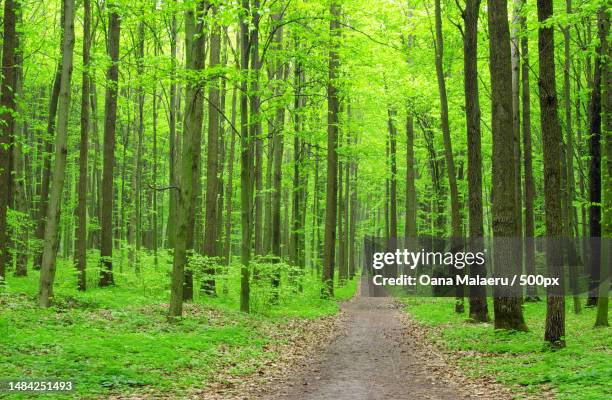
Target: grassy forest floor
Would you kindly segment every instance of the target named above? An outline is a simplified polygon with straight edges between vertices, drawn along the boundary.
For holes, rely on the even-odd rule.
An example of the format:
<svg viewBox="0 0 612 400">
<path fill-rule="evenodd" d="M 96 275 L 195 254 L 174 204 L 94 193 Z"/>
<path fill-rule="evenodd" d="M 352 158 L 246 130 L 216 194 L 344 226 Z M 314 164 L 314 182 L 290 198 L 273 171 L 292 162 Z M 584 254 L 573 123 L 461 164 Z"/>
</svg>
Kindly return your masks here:
<svg viewBox="0 0 612 400">
<path fill-rule="evenodd" d="M 87 292 L 78 292 L 75 288 L 76 280 L 71 263 L 59 262 L 55 288 L 55 305 L 49 309 L 37 308 L 38 273 L 32 270 L 26 278 L 8 277 L 6 289 L 0 289 L 0 371 L 3 378 L 71 379 L 75 381 L 77 397 L 99 397 L 154 394 L 178 396 L 216 383 L 220 376 L 229 377 L 249 374 L 265 364 L 273 363 L 278 356 L 276 350 L 291 337 L 290 333 L 318 318 L 336 314 L 339 309 L 337 300 L 350 298 L 354 293 L 356 285 L 354 281 L 336 290 L 336 300 L 319 300 L 318 280 L 311 276 L 305 277 L 304 292 L 300 293 L 287 285 L 281 286 L 278 304 L 269 305 L 270 285 L 254 286 L 252 290 L 254 314 L 240 313 L 238 299 L 239 266 L 231 266 L 225 279 L 219 281 L 218 298 L 198 296 L 185 306 L 185 317 L 177 323 L 168 323 L 166 318 L 169 293 L 169 267 L 145 268 L 138 278 L 133 272 L 115 275 L 117 286 L 103 289 L 92 286 Z M 90 279 L 98 275 L 91 270 Z"/>
<path fill-rule="evenodd" d="M 580 314 L 573 314 L 571 297 L 566 299 L 566 333 L 567 347 L 561 350 L 553 351 L 545 347 L 543 337 L 546 309 L 546 301 L 524 304 L 524 314 L 530 332 L 494 331 L 491 324 L 473 324 L 466 321 L 466 315 L 453 313 L 455 298 L 411 298 L 405 300 L 407 312 L 421 325 L 427 329 L 431 340 L 446 351 L 447 355 L 461 366 L 467 375 L 478 376 L 491 375 L 504 384 L 539 397 L 563 399 L 612 399 L 612 362 L 612 341 L 609 328 L 593 328 L 596 310 L 591 308 L 583 309 Z M 493 304 L 489 298 L 489 309 L 492 314 Z"/>
<path fill-rule="evenodd" d="M 161 253 L 158 268 L 146 256 L 142 260 L 143 270 L 139 275 L 116 263 L 116 286 L 102 289 L 95 286 L 96 270 L 89 270 L 88 292 L 78 292 L 72 263 L 63 258 L 59 261 L 55 289 L 55 305 L 49 309 L 37 308 L 38 273 L 32 270 L 26 278 L 8 277 L 6 288 L 0 289 L 0 364 L 1 378 L 73 379 L 76 383 L 76 391 L 72 396 L 89 398 L 139 396 L 204 396 L 210 389 L 219 393 L 243 390 L 233 385 L 264 369 L 278 369 L 277 361 L 291 367 L 295 360 L 282 352 L 293 351 L 295 340 L 300 340 L 317 330 L 330 337 L 333 323 L 328 319 L 339 312 L 338 302 L 352 297 L 355 292 L 357 279 L 337 289 L 335 300 L 321 300 L 319 278 L 312 273 L 303 277 L 303 293 L 288 281 L 289 270 L 284 271 L 277 304 L 270 304 L 272 290 L 265 265 L 260 268 L 260 283 L 252 286 L 252 315 L 239 312 L 239 264 L 218 275 L 217 298 L 200 296 L 196 288 L 195 301 L 185 304 L 185 317 L 173 324 L 166 320 L 169 285 L 170 258 Z M 545 348 L 542 336 L 545 317 L 545 302 L 524 304 L 525 315 L 530 332 L 512 333 L 493 330 L 491 324 L 473 324 L 466 322 L 466 316 L 453 313 L 454 299 L 413 298 L 404 300 L 411 319 L 419 324 L 419 334 L 449 355 L 450 365 L 458 366 L 468 376 L 492 378 L 519 393 L 530 393 L 537 397 L 565 399 L 603 399 L 612 396 L 611 378 L 612 374 L 610 336 L 609 329 L 593 329 L 595 309 L 583 309 L 580 315 L 573 314 L 569 298 L 567 306 L 567 348 L 555 352 Z M 309 341 L 319 340 L 308 336 Z"/>
</svg>

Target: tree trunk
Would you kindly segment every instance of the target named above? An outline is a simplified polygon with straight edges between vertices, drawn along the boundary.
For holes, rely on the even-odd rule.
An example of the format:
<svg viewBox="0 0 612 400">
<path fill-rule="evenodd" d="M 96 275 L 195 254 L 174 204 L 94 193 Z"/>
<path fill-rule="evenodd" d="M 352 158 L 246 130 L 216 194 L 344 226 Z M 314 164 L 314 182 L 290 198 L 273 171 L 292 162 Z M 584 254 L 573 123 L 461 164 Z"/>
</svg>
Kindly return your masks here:
<svg viewBox="0 0 612 400">
<path fill-rule="evenodd" d="M 29 222 L 29 216 L 27 174 L 29 171 L 27 151 L 24 151 L 24 145 L 28 140 L 28 124 L 27 120 L 21 118 L 14 121 L 14 136 L 12 149 L 12 168 L 14 176 L 13 183 L 13 197 L 14 209 L 19 213 L 20 217 Z M 18 237 L 13 243 L 15 250 L 15 276 L 27 276 L 27 272 L 29 255 L 29 226 L 19 228 L 14 234 Z M 20 35 L 16 35 L 15 68 L 15 95 L 17 99 L 23 96 L 24 79 L 23 70 L 23 52 L 20 45 Z M 22 14 L 20 4 L 16 3 L 16 11 L 17 24 L 22 24 Z M 17 100 L 16 105 L 16 114 L 21 116 L 24 111 Z"/>
<path fill-rule="evenodd" d="M 349 245 L 349 266 L 348 264 L 349 279 L 352 279 L 355 275 L 358 268 L 357 261 L 358 263 L 358 258 L 356 244 L 356 236 L 358 217 L 357 209 L 358 205 L 357 190 L 357 185 L 358 163 L 353 154 L 350 160 L 350 198 L 349 202 L 350 206 L 350 212 Z M 357 145 L 357 133 L 353 132 L 353 145 Z M 312 194 L 316 196 L 316 192 Z"/>
<path fill-rule="evenodd" d="M 73 52 L 75 39 L 74 32 L 74 20 L 75 4 L 74 0 L 64 0 L 64 20 L 62 54 L 62 63 L 61 80 L 58 107 L 58 118 L 57 133 L 55 143 L 55 161 L 53 171 L 45 229 L 43 255 L 40 278 L 39 303 L 40 307 L 49 307 L 53 297 L 53 284 L 56 266 L 56 256 L 58 245 L 58 228 L 60 217 L 62 196 L 65 174 L 67 151 L 67 142 L 71 92 L 70 88 L 72 74 Z"/>
<path fill-rule="evenodd" d="M 414 123 L 412 113 L 411 115 L 412 110 L 407 110 L 406 125 L 406 136 L 407 150 L 406 157 L 407 168 L 406 177 L 406 207 L 405 234 L 406 238 L 415 239 L 417 236 L 417 204 L 415 178 L 416 178 L 415 171 L 414 138 Z"/>
<path fill-rule="evenodd" d="M 189 81 L 186 86 L 186 106 L 184 118 L 179 193 L 178 199 L 172 276 L 171 295 L 169 310 L 170 318 L 182 316 L 183 302 L 187 296 L 185 292 L 193 288 L 186 285 L 190 274 L 186 273 L 185 267 L 188 261 L 188 253 L 193 249 L 194 223 L 197 194 L 193 179 L 199 179 L 199 163 L 196 154 L 200 149 L 203 112 L 203 101 L 202 88 L 199 82 Z M 195 7 L 189 7 L 185 13 L 185 28 L 186 70 L 197 72 L 203 68 L 204 49 L 203 20 L 205 9 L 205 0 L 199 0 Z"/>
<path fill-rule="evenodd" d="M 43 164 L 43 174 L 41 183 L 39 209 L 38 210 L 36 232 L 36 238 L 42 242 L 44 240 L 45 222 L 47 211 L 51 170 L 51 154 L 53 151 L 53 142 L 50 138 L 54 136 L 60 86 L 62 66 L 60 59 L 57 66 L 50 98 L 46 132 L 49 137 L 45 142 L 44 149 L 42 152 Z M 34 259 L 34 269 L 40 269 L 42 262 L 42 246 L 37 252 Z M 60 21 L 60 25 L 64 27 L 64 11 L 62 6 Z M 60 42 L 60 53 L 62 50 L 62 45 Z"/>
<path fill-rule="evenodd" d="M 339 57 L 338 52 L 340 37 L 340 5 L 332 0 L 330 7 L 330 42 L 328 66 L 327 101 L 328 105 L 327 116 L 327 161 L 326 208 L 324 242 L 323 282 L 322 297 L 333 297 L 333 287 L 335 263 L 336 217 L 337 207 L 336 203 L 337 197 L 337 142 L 339 117 L 338 112 L 339 108 L 338 91 L 335 80 L 337 77 L 339 65 Z"/>
<path fill-rule="evenodd" d="M 518 235 L 518 228 L 515 219 L 517 215 L 515 197 L 514 139 L 512 117 L 512 82 L 510 36 L 508 21 L 507 0 L 488 0 L 488 18 L 490 49 L 490 72 L 491 78 L 493 147 L 492 162 L 492 227 L 496 246 L 494 254 L 494 264 L 501 274 L 520 274 L 516 248 L 509 242 Z M 494 300 L 495 329 L 527 330 L 521 307 L 520 288 L 508 287 L 495 289 Z"/>
<path fill-rule="evenodd" d="M 244 15 L 240 17 L 240 68 L 242 73 L 240 86 L 240 123 L 241 145 L 241 226 L 241 276 L 240 307 L 241 311 L 249 313 L 250 309 L 250 267 L 251 245 L 251 230 L 252 212 L 251 207 L 252 201 L 251 178 L 251 171 L 253 168 L 253 139 L 249 134 L 248 105 L 248 98 L 247 93 L 248 87 L 247 76 L 249 72 L 249 28 L 247 24 L 247 16 L 249 12 L 249 0 L 241 0 Z"/>
<path fill-rule="evenodd" d="M 612 113 L 610 108 L 612 105 L 612 75 L 609 68 L 610 63 L 609 58 L 601 58 L 602 81 L 602 107 L 604 118 L 603 122 L 606 134 L 604 138 L 604 147 L 606 156 L 604 185 L 603 214 L 603 236 L 609 240 L 601 245 L 601 264 L 600 277 L 597 306 L 597 314 L 595 326 L 608 326 L 608 316 L 610 281 L 610 270 L 612 263 L 612 252 L 610 248 L 610 239 L 612 236 Z M 598 32 L 602 55 L 608 55 L 610 50 L 607 38 L 609 36 L 610 24 L 610 18 L 608 10 L 600 8 L 597 14 Z"/>
<path fill-rule="evenodd" d="M 274 262 L 279 262 L 281 257 L 281 243 L 283 242 L 282 231 L 282 227 L 287 225 L 282 223 L 281 219 L 282 173 L 282 166 L 284 151 L 284 130 L 285 110 L 283 106 L 278 106 L 275 111 L 273 130 L 273 160 L 272 183 L 271 220 L 272 225 L 271 230 L 271 247 L 274 258 Z M 281 15 L 277 14 L 272 16 L 275 24 L 278 24 L 274 37 L 274 50 L 278 51 L 282 51 L 283 30 L 281 22 Z M 284 75 L 286 70 L 277 58 L 274 63 L 274 79 L 282 81 L 285 77 Z M 273 297 L 276 301 L 278 294 L 278 287 L 280 284 L 280 271 L 275 270 L 272 275 Z M 274 89 L 275 96 L 281 96 L 281 90 L 277 85 Z"/>
<path fill-rule="evenodd" d="M 591 242 L 589 288 L 589 295 L 586 305 L 588 307 L 593 307 L 597 305 L 598 293 L 598 288 L 600 276 L 600 252 L 599 245 L 601 234 L 601 149 L 602 124 L 601 121 L 602 104 L 602 98 L 601 94 L 602 90 L 603 60 L 607 55 L 603 53 L 604 47 L 600 43 L 596 50 L 592 89 L 589 107 L 589 123 L 590 127 L 589 150 L 590 159 L 589 172 L 589 222 Z M 598 26 L 602 23 L 598 16 Z M 599 13 L 605 13 L 604 10 Z"/>
<path fill-rule="evenodd" d="M 461 237 L 461 219 L 459 211 L 459 200 L 455 169 L 449 125 L 448 108 L 445 79 L 443 67 L 443 48 L 442 25 L 440 0 L 435 0 L 435 24 L 436 38 L 435 45 L 436 55 L 435 60 L 440 100 L 441 123 L 443 136 L 445 159 L 447 168 L 451 200 L 451 220 L 452 230 L 451 234 L 453 238 L 457 238 Z"/>
<path fill-rule="evenodd" d="M 530 70 L 528 52 L 528 38 L 524 36 L 521 39 L 521 49 L 522 59 L 521 70 L 522 92 L 522 111 L 523 117 L 522 121 L 523 141 L 524 183 L 525 209 L 524 221 L 525 251 L 525 272 L 529 275 L 535 275 L 535 244 L 534 240 L 535 232 L 534 204 L 535 192 L 535 184 L 533 175 L 532 158 L 531 125 L 530 95 L 529 78 Z M 535 286 L 527 286 L 526 291 L 526 301 L 537 301 L 539 300 Z M 519 17 L 522 32 L 527 31 L 526 19 L 523 15 Z"/>
<path fill-rule="evenodd" d="M 481 115 L 479 100 L 477 57 L 477 51 L 478 19 L 480 7 L 480 0 L 467 0 L 463 15 L 465 25 L 464 42 L 464 83 L 468 152 L 468 208 L 470 247 L 470 251 L 476 252 L 483 251 L 484 245 L 483 210 L 482 197 L 482 163 L 480 119 Z M 489 317 L 485 287 L 472 285 L 469 289 L 469 317 L 476 322 L 489 322 Z M 484 275 L 486 271 L 486 267 L 473 264 L 470 268 L 469 272 L 471 276 Z"/>
<path fill-rule="evenodd" d="M 10 146 L 14 128 L 16 104 L 14 91 L 16 78 L 15 55 L 17 45 L 16 22 L 16 5 L 14 0 L 5 0 L 4 9 L 4 21 L 2 61 L 2 83 L 0 89 L 0 213 L 0 285 L 3 285 L 6 274 L 6 267 L 10 264 L 9 242 L 7 220 L 7 213 L 10 202 L 11 182 L 11 150 Z"/>
<path fill-rule="evenodd" d="M 546 261 L 549 276 L 560 276 L 563 282 L 563 252 L 559 252 L 556 239 L 563 235 L 563 227 L 561 203 L 561 186 L 560 182 L 561 174 L 561 130 L 557 112 L 557 97 L 555 77 L 553 26 L 545 27 L 541 26 L 538 32 L 539 66 L 539 96 L 541 112 L 540 117 L 544 158 L 545 214 L 547 242 Z M 545 333 L 545 340 L 555 347 L 565 347 L 565 302 L 561 289 L 549 287 L 547 291 L 547 309 Z M 552 0 L 537 0 L 538 22 L 543 23 L 553 16 L 553 7 Z"/>
<path fill-rule="evenodd" d="M 578 256 L 574 240 L 568 240 L 574 238 L 576 230 L 575 223 L 577 216 L 577 211 L 574 206 L 575 188 L 573 157 L 574 148 L 573 141 L 572 114 L 570 91 L 570 67 L 571 63 L 570 46 L 570 29 L 568 25 L 563 28 L 564 40 L 563 97 L 566 133 L 566 145 L 562 145 L 562 157 L 561 161 L 562 167 L 561 179 L 563 196 L 562 201 L 564 221 L 563 227 L 564 237 L 568 238 L 565 248 L 568 258 L 570 286 L 572 290 L 574 311 L 577 315 L 581 310 L 578 285 Z M 566 14 L 572 14 L 571 0 L 566 0 Z"/>
<path fill-rule="evenodd" d="M 253 28 L 251 31 L 251 40 L 250 44 L 251 50 L 250 60 L 252 72 L 254 76 L 252 82 L 250 104 L 251 113 L 250 116 L 250 134 L 255 142 L 255 207 L 254 236 L 254 246 L 255 254 L 260 256 L 264 254 L 263 225 L 264 205 L 263 182 L 263 139 L 261 136 L 262 127 L 261 120 L 261 116 L 259 112 L 260 106 L 259 86 L 260 74 L 259 43 L 260 7 L 260 0 L 254 0 L 252 9 L 251 9 Z"/>
<path fill-rule="evenodd" d="M 461 228 L 461 220 L 459 198 L 450 132 L 448 110 L 448 105 L 444 72 L 443 67 L 443 43 L 442 30 L 441 7 L 440 0 L 435 0 L 435 45 L 436 55 L 435 60 L 440 102 L 441 124 L 443 136 L 444 152 L 447 169 L 451 201 L 451 224 L 452 230 L 451 234 L 452 248 L 456 248 L 459 239 L 462 235 Z M 457 300 L 455 308 L 456 312 L 461 313 L 464 311 L 463 300 L 463 286 L 457 286 Z"/>
<path fill-rule="evenodd" d="M 208 109 L 207 171 L 206 172 L 206 206 L 204 239 L 203 254 L 208 257 L 217 257 L 217 230 L 218 181 L 217 172 L 219 159 L 218 155 L 219 137 L 220 95 L 218 78 L 213 78 L 209 84 Z M 212 31 L 210 37 L 210 68 L 214 69 L 218 67 L 220 60 L 221 40 L 219 27 L 215 26 Z M 211 296 L 216 295 L 214 274 L 216 274 L 214 268 L 208 268 L 204 271 L 207 276 L 202 283 L 201 291 L 205 294 Z M 216 11 L 212 14 L 216 16 Z"/>
<path fill-rule="evenodd" d="M 305 150 L 304 141 L 301 137 L 302 133 L 302 110 L 303 102 L 302 98 L 301 87 L 303 80 L 303 71 L 299 60 L 296 60 L 294 76 L 295 89 L 294 102 L 294 146 L 293 150 L 294 154 L 292 202 L 292 224 L 291 237 L 292 263 L 301 270 L 304 266 L 303 254 L 304 234 L 303 218 L 305 213 L 306 207 L 305 201 L 303 204 L 305 190 L 304 181 L 304 177 L 302 173 L 305 157 Z"/>
<path fill-rule="evenodd" d="M 76 237 L 76 251 L 75 255 L 78 274 L 77 278 L 78 282 L 78 289 L 82 291 L 86 291 L 86 263 L 87 259 L 86 255 L 87 243 L 87 198 L 88 184 L 87 180 L 89 128 L 90 120 L 89 114 L 90 110 L 90 87 L 89 70 L 90 64 L 91 20 L 91 0 L 84 0 L 83 41 L 83 66 L 82 81 L 80 133 L 79 172 L 77 213 L 78 223 Z"/>
<path fill-rule="evenodd" d="M 177 113 L 177 86 L 176 82 L 177 58 L 177 21 L 176 14 L 174 11 L 171 18 L 170 37 L 171 78 L 169 100 L 169 187 L 177 187 L 179 178 L 177 175 L 179 170 L 178 155 L 180 148 L 176 129 Z M 174 248 L 176 211 L 176 207 L 178 200 L 178 190 L 170 190 L 169 195 L 168 217 L 167 226 L 167 244 L 168 248 Z"/>
<path fill-rule="evenodd" d="M 106 89 L 105 102 L 104 147 L 103 176 L 102 180 L 101 230 L 101 273 L 99 286 L 108 286 L 114 284 L 112 259 L 113 245 L 113 199 L 114 195 L 113 182 L 113 174 L 115 159 L 114 155 L 115 147 L 115 137 L 117 114 L 118 65 L 120 38 L 120 18 L 117 12 L 117 4 L 109 3 L 108 40 L 107 50 L 111 63 L 107 71 L 107 78 L 109 82 Z"/>
<path fill-rule="evenodd" d="M 236 102 L 237 98 L 236 93 L 238 87 L 234 86 L 232 97 L 232 103 L 231 118 L 232 124 L 231 131 L 232 129 L 230 147 L 228 158 L 227 187 L 226 185 L 226 209 L 225 232 L 224 255 L 225 265 L 229 266 L 231 261 L 231 236 L 232 214 L 233 182 L 233 174 L 235 154 L 236 132 L 235 128 L 236 122 Z"/>
</svg>

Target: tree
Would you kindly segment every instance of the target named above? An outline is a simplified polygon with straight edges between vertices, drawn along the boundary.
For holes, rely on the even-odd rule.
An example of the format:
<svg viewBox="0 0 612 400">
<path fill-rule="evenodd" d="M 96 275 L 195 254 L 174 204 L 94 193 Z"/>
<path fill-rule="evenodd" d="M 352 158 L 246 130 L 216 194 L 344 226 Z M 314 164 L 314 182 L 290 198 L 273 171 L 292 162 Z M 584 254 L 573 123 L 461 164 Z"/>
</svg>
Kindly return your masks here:
<svg viewBox="0 0 612 400">
<path fill-rule="evenodd" d="M 480 108 L 478 82 L 477 57 L 477 48 L 478 18 L 480 6 L 480 0 L 467 0 L 462 14 L 465 28 L 464 37 L 464 81 L 465 103 L 468 149 L 468 187 L 469 195 L 468 204 L 470 245 L 471 251 L 481 251 L 484 245 L 483 240 L 484 236 L 483 219 L 482 188 L 482 165 L 480 115 Z M 477 286 L 470 286 L 469 301 L 469 314 L 471 319 L 478 322 L 487 322 L 489 318 L 485 287 Z M 472 265 L 469 272 L 471 276 L 483 275 L 485 266 Z"/>
<path fill-rule="evenodd" d="M 99 286 L 105 286 L 114 285 L 113 266 L 113 200 L 114 194 L 113 175 L 115 160 L 115 138 L 117 115 L 117 105 L 119 62 L 120 34 L 121 22 L 118 12 L 118 5 L 114 2 L 107 5 L 109 10 L 108 25 L 108 37 L 107 50 L 111 63 L 107 71 L 107 84 L 105 98 L 104 143 L 104 153 L 102 187 L 101 222 L 101 247 L 100 251 L 102 268 L 100 277 Z"/>
<path fill-rule="evenodd" d="M 5 0 L 4 9 L 2 57 L 2 83 L 0 89 L 0 284 L 3 284 L 6 274 L 6 267 L 9 263 L 9 253 L 7 221 L 7 213 L 10 201 L 11 187 L 10 183 L 11 175 L 11 137 L 13 133 L 16 106 L 14 88 L 16 76 L 15 72 L 16 32 L 16 5 L 14 0 Z"/>
<path fill-rule="evenodd" d="M 249 29 L 247 23 L 247 16 L 249 13 L 249 0 L 241 0 L 241 5 L 242 9 L 240 21 L 240 68 L 242 74 L 240 88 L 240 114 L 241 156 L 241 171 L 240 175 L 241 191 L 241 277 L 240 308 L 242 312 L 250 312 L 250 263 L 251 241 L 251 227 L 252 213 L 251 208 L 252 200 L 251 179 L 250 175 L 253 167 L 252 146 L 252 139 L 249 134 L 247 86 L 247 77 L 249 70 Z"/>
<path fill-rule="evenodd" d="M 62 67 L 58 109 L 58 116 L 57 133 L 55 141 L 55 161 L 52 173 L 51 187 L 46 219 L 43 254 L 40 277 L 39 303 L 40 307 L 49 307 L 53 297 L 53 283 L 55 274 L 57 249 L 59 244 L 58 235 L 58 227 L 60 218 L 62 194 L 64 186 L 67 150 L 67 142 L 71 93 L 71 83 L 73 63 L 73 52 L 75 39 L 74 30 L 74 22 L 75 4 L 74 0 L 64 0 L 63 4 L 64 12 L 63 42 L 62 49 Z"/>
<path fill-rule="evenodd" d="M 530 66 L 529 67 L 528 39 L 525 34 L 520 38 L 522 61 L 521 67 L 522 101 L 523 160 L 524 166 L 524 196 L 525 210 L 524 217 L 525 221 L 524 225 L 525 245 L 525 272 L 529 275 L 535 275 L 535 244 L 534 240 L 535 232 L 534 204 L 535 192 L 535 184 L 533 175 L 532 156 L 531 131 L 530 90 L 529 82 Z M 526 301 L 539 301 L 535 286 L 528 286 L 526 290 Z M 521 27 L 521 31 L 525 32 L 527 28 L 525 15 L 520 14 L 519 19 Z"/>
<path fill-rule="evenodd" d="M 171 295 L 169 309 L 169 318 L 180 317 L 182 313 L 183 302 L 185 298 L 186 274 L 185 267 L 188 261 L 189 252 L 193 250 L 193 245 L 196 199 L 194 180 L 199 173 L 199 160 L 195 153 L 200 151 L 203 105 L 202 89 L 197 73 L 203 68 L 204 48 L 205 39 L 203 33 L 203 18 L 206 11 L 206 2 L 201 0 L 193 7 L 189 7 L 185 12 L 185 28 L 186 70 L 192 74 L 186 86 L 186 106 L 184 118 L 180 179 L 176 224 L 175 243 L 172 273 Z"/>
<path fill-rule="evenodd" d="M 335 0 L 331 0 L 330 9 L 331 18 L 329 27 L 330 37 L 330 44 L 328 60 L 327 105 L 327 167 L 326 200 L 324 244 L 323 274 L 322 278 L 323 284 L 322 297 L 333 297 L 333 287 L 335 263 L 335 256 L 337 197 L 337 164 L 338 160 L 337 149 L 338 124 L 339 120 L 339 109 L 338 90 L 336 81 L 339 67 L 339 57 L 338 53 L 340 33 L 340 7 Z"/>
<path fill-rule="evenodd" d="M 440 0 L 435 0 L 435 46 L 436 54 L 435 58 L 436 72 L 440 101 L 440 107 L 441 123 L 444 147 L 444 154 L 446 163 L 451 202 L 451 240 L 453 243 L 452 247 L 457 248 L 458 239 L 462 236 L 461 227 L 461 218 L 456 174 L 449 123 L 447 92 L 443 64 L 444 44 L 443 46 L 441 9 Z M 463 286 L 457 286 L 457 301 L 455 307 L 456 312 L 461 313 L 464 311 L 463 300 Z"/>
<path fill-rule="evenodd" d="M 203 254 L 209 257 L 216 257 L 217 235 L 218 230 L 217 228 L 218 182 L 217 175 L 219 131 L 219 116 L 220 102 L 219 79 L 214 76 L 209 86 L 208 107 L 208 130 L 207 153 L 206 188 L 206 211 Z M 221 45 L 220 26 L 213 26 L 210 38 L 210 60 L 209 64 L 211 69 L 219 67 Z M 202 284 L 202 290 L 205 294 L 215 296 L 215 281 L 212 277 L 204 280 Z M 215 271 L 210 267 L 204 272 L 208 275 L 213 275 Z M 214 9 L 213 16 L 217 13 Z"/>
<path fill-rule="evenodd" d="M 609 57 L 601 57 L 601 70 L 604 71 L 602 79 L 602 105 L 605 131 L 604 142 L 606 155 L 604 189 L 603 216 L 603 237 L 608 238 L 612 237 L 612 114 L 611 110 L 612 102 L 612 76 L 609 70 L 610 61 Z M 610 282 L 610 271 L 612 259 L 612 253 L 609 242 L 604 242 L 601 247 L 601 263 L 599 288 L 597 304 L 597 314 L 595 327 L 608 326 L 608 314 Z M 600 7 L 597 14 L 597 20 L 600 54 L 603 55 L 609 54 L 609 43 L 607 39 L 609 34 L 610 26 L 610 19 L 609 12 L 602 7 Z"/>
<path fill-rule="evenodd" d="M 561 173 L 561 130 L 557 112 L 557 97 L 555 77 L 554 52 L 554 38 L 552 26 L 543 25 L 553 14 L 553 7 L 552 0 L 538 0 L 537 4 L 538 12 L 538 20 L 541 24 L 538 33 L 539 65 L 539 98 L 541 111 L 540 116 L 544 157 L 545 213 L 547 239 L 546 258 L 547 267 L 549 276 L 557 276 L 562 277 L 563 252 L 558 251 L 558 243 L 555 239 L 562 236 L 563 226 L 561 204 L 561 187 L 560 183 Z M 547 309 L 545 333 L 545 340 L 555 347 L 565 347 L 565 304 L 563 294 L 556 288 L 549 287 L 547 293 Z"/>
<path fill-rule="evenodd" d="M 88 183 L 87 179 L 88 171 L 88 156 L 89 128 L 90 120 L 89 116 L 90 104 L 90 80 L 89 76 L 91 36 L 91 4 L 90 0 L 84 0 L 83 4 L 84 8 L 83 31 L 83 64 L 81 102 L 81 124 L 79 160 L 79 174 L 77 214 L 78 222 L 76 236 L 76 251 L 75 256 L 78 272 L 78 286 L 79 290 L 86 290 L 86 257 L 87 235 L 87 199 Z"/>
<path fill-rule="evenodd" d="M 597 45 L 594 67 L 591 96 L 589 106 L 589 130 L 590 134 L 589 143 L 589 153 L 590 157 L 589 172 L 589 223 L 591 242 L 589 282 L 589 295 L 586 305 L 588 307 L 593 307 L 597 305 L 598 288 L 600 276 L 600 250 L 601 224 L 601 149 L 602 124 L 601 122 L 602 104 L 602 76 L 603 70 L 602 66 L 604 55 L 601 40 L 598 46 Z"/>
<path fill-rule="evenodd" d="M 512 119 L 512 103 L 510 38 L 508 21 L 507 0 L 488 0 L 489 53 L 492 97 L 492 123 L 493 141 L 492 164 L 492 222 L 495 247 L 494 264 L 500 274 L 520 273 L 516 250 L 512 244 L 512 238 L 517 236 L 515 189 L 514 137 Z M 520 293 L 514 287 L 497 288 L 494 299 L 495 329 L 527 330 L 522 311 Z"/>
</svg>

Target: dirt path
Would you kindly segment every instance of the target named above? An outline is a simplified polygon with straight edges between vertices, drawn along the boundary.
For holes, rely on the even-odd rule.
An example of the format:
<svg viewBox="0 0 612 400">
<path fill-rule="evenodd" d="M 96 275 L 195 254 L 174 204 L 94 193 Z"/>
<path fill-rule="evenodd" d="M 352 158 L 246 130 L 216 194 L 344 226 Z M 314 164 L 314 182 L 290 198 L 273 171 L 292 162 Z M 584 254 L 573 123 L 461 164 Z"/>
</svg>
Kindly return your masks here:
<svg viewBox="0 0 612 400">
<path fill-rule="evenodd" d="M 509 398 L 501 393 L 494 393 L 477 383 L 464 381 L 463 376 L 449 371 L 457 368 L 445 363 L 441 358 L 429 353 L 427 349 L 410 339 L 405 312 L 401 311 L 395 300 L 389 297 L 366 297 L 357 295 L 353 300 L 342 304 L 342 311 L 346 315 L 341 327 L 343 331 L 327 348 L 320 360 L 314 360 L 302 371 L 278 388 L 272 388 L 272 394 L 263 397 L 270 400 L 336 400 L 443 399 L 454 400 L 458 399 Z"/>
</svg>

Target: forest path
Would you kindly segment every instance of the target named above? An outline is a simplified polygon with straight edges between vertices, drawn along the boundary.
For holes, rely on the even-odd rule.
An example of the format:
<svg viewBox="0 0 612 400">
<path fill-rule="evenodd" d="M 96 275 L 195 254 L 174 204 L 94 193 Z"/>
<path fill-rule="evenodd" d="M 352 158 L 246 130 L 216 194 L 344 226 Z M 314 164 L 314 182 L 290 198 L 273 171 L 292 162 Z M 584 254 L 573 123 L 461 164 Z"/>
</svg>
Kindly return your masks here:
<svg viewBox="0 0 612 400">
<path fill-rule="evenodd" d="M 459 387 L 463 382 L 453 382 L 452 375 L 445 378 L 432 374 L 432 370 L 450 369 L 454 367 L 447 365 L 440 365 L 440 360 L 432 358 L 422 346 L 417 346 L 411 340 L 401 307 L 393 297 L 368 297 L 359 295 L 341 305 L 344 316 L 341 328 L 343 332 L 331 342 L 319 361 L 315 360 L 287 384 L 275 391 L 274 395 L 265 397 L 270 400 L 328 400 L 447 399 L 451 400 L 472 398 L 465 395 Z"/>
</svg>

